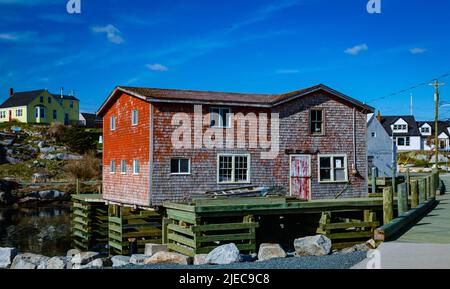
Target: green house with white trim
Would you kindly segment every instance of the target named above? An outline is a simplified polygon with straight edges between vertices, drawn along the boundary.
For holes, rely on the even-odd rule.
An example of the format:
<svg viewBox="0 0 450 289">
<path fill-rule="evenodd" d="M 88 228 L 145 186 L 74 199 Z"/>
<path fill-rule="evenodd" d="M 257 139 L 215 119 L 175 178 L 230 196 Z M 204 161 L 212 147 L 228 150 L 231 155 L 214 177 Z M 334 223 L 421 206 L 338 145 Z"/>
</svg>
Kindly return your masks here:
<svg viewBox="0 0 450 289">
<path fill-rule="evenodd" d="M 21 92 L 14 92 L 13 89 L 10 89 L 9 97 L 0 105 L 0 123 L 7 122 L 16 121 L 24 123 L 31 123 L 50 124 L 54 122 L 69 124 L 78 123 L 79 119 L 79 101 L 75 96 L 59 94 L 53 94 L 45 89 Z"/>
</svg>

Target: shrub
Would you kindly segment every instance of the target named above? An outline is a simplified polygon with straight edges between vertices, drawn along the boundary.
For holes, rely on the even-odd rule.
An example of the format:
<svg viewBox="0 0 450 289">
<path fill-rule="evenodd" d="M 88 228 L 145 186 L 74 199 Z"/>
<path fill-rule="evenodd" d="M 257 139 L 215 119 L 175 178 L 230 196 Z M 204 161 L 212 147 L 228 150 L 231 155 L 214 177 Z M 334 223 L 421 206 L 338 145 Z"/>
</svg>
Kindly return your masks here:
<svg viewBox="0 0 450 289">
<path fill-rule="evenodd" d="M 66 126 L 58 122 L 53 122 L 50 126 L 47 131 L 47 134 L 57 142 L 61 142 L 63 139 L 65 135 L 66 130 Z"/>
<path fill-rule="evenodd" d="M 65 133 L 62 140 L 64 144 L 72 151 L 83 154 L 89 151 L 96 149 L 96 142 L 95 135 L 91 133 L 86 131 L 85 128 L 78 126 L 73 126 L 66 129 Z"/>
<path fill-rule="evenodd" d="M 98 159 L 93 151 L 83 154 L 83 159 L 76 161 L 69 161 L 65 166 L 64 170 L 70 177 L 74 179 L 87 180 L 91 180 L 95 179 L 96 180 L 101 178 L 101 170 L 102 172 L 101 164 L 102 164 L 100 159 Z"/>
</svg>

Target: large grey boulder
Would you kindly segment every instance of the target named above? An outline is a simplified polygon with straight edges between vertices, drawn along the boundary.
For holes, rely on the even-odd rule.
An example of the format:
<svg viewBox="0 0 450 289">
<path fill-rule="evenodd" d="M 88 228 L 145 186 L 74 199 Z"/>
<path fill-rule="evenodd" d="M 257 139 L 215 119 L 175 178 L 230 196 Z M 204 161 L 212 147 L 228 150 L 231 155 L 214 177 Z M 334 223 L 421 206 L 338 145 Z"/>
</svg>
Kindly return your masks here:
<svg viewBox="0 0 450 289">
<path fill-rule="evenodd" d="M 45 190 L 43 191 L 39 191 L 38 194 L 41 199 L 55 199 L 63 197 L 65 194 L 65 193 L 58 190 Z"/>
<path fill-rule="evenodd" d="M 329 255 L 331 248 L 331 240 L 327 237 L 323 235 L 318 235 L 314 236 L 310 236 L 302 238 L 296 239 L 294 241 L 294 246 L 296 255 L 301 256 L 320 256 Z"/>
<path fill-rule="evenodd" d="M 96 259 L 84 265 L 82 265 L 76 264 L 72 266 L 72 269 L 89 269 L 102 268 L 103 266 L 103 260 L 101 259 Z"/>
<path fill-rule="evenodd" d="M 4 269 L 9 267 L 12 263 L 13 260 L 18 253 L 18 250 L 15 248 L 0 248 L 0 269 Z"/>
<path fill-rule="evenodd" d="M 56 151 L 55 147 L 41 147 L 43 148 L 39 148 L 40 152 L 45 154 L 52 153 Z"/>
<path fill-rule="evenodd" d="M 66 269 L 69 260 L 68 259 L 66 256 L 56 256 L 51 258 L 46 262 L 42 263 L 36 268 L 39 269 Z"/>
<path fill-rule="evenodd" d="M 284 258 L 287 256 L 285 251 L 283 250 L 279 244 L 263 243 L 262 243 L 259 248 L 258 255 L 258 260 L 261 261 L 269 260 L 275 258 Z"/>
<path fill-rule="evenodd" d="M 151 256 L 148 256 L 144 254 L 133 254 L 130 258 L 130 263 L 132 264 L 139 265 L 143 265 L 146 259 L 147 259 Z"/>
<path fill-rule="evenodd" d="M 112 263 L 112 267 L 119 267 L 123 266 L 128 265 L 131 263 L 130 260 L 130 256 L 116 255 L 111 258 Z"/>
<path fill-rule="evenodd" d="M 84 157 L 78 155 L 63 153 L 59 153 L 55 155 L 58 160 L 80 160 Z"/>
<path fill-rule="evenodd" d="M 43 154 L 38 158 L 45 160 L 56 160 L 58 159 L 57 155 L 53 154 Z"/>
<path fill-rule="evenodd" d="M 6 161 L 10 164 L 17 164 L 21 162 L 21 160 L 20 159 L 8 156 L 6 156 Z"/>
<path fill-rule="evenodd" d="M 146 243 L 145 245 L 145 249 L 144 254 L 148 256 L 153 256 L 155 253 L 160 252 L 168 252 L 168 246 L 165 244 Z"/>
<path fill-rule="evenodd" d="M 87 251 L 89 252 L 80 252 L 76 254 L 72 257 L 71 262 L 74 265 L 85 265 L 89 263 L 94 260 L 101 258 L 101 255 L 97 252 Z"/>
<path fill-rule="evenodd" d="M 40 255 L 31 253 L 23 253 L 25 254 L 20 254 L 15 257 L 10 268 L 13 269 L 36 269 L 40 266 L 44 266 L 41 264 L 45 264 L 50 258 L 45 256 Z"/>
<path fill-rule="evenodd" d="M 178 253 L 171 252 L 167 252 L 159 251 L 161 252 L 156 252 L 155 254 L 144 261 L 144 264 L 153 264 L 170 263 L 184 265 L 188 265 L 190 260 L 189 257 Z"/>
<path fill-rule="evenodd" d="M 235 244 L 234 243 L 230 243 L 218 247 L 214 249 L 208 254 L 206 258 L 206 262 L 210 264 L 228 264 L 235 263 L 239 262 L 240 258 L 240 254 L 239 250 Z"/>
</svg>

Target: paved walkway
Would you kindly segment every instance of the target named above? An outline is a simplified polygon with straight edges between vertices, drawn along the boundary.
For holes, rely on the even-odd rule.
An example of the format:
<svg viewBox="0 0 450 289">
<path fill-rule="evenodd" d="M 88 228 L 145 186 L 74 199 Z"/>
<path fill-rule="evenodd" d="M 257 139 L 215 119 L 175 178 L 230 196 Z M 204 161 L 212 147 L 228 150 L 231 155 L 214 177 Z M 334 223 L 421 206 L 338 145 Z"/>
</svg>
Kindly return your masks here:
<svg viewBox="0 0 450 289">
<path fill-rule="evenodd" d="M 439 203 L 437 207 L 421 220 L 406 233 L 396 241 L 383 243 L 376 251 L 370 253 L 367 259 L 353 267 L 355 269 L 375 268 L 392 269 L 443 269 L 450 269 L 450 193 L 443 196 L 438 196 Z"/>
</svg>

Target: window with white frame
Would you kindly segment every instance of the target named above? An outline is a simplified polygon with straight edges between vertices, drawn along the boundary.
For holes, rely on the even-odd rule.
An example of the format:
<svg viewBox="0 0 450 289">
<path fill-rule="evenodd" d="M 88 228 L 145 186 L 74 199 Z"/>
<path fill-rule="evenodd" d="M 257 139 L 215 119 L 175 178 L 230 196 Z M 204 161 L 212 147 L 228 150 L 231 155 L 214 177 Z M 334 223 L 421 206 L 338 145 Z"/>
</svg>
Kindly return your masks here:
<svg viewBox="0 0 450 289">
<path fill-rule="evenodd" d="M 121 166 L 120 164 L 121 173 L 124 174 L 126 173 L 126 160 L 121 160 Z"/>
<path fill-rule="evenodd" d="M 133 160 L 133 174 L 139 174 L 140 168 L 139 160 Z"/>
<path fill-rule="evenodd" d="M 210 110 L 210 127 L 215 128 L 228 128 L 230 127 L 231 117 L 231 112 L 230 108 L 220 107 L 211 107 Z"/>
<path fill-rule="evenodd" d="M 116 171 L 116 162 L 115 160 L 111 160 L 110 163 L 110 171 L 111 173 L 115 173 Z"/>
<path fill-rule="evenodd" d="M 112 131 L 116 129 L 116 118 L 115 116 L 111 116 L 110 119 L 110 130 L 112 130 Z"/>
<path fill-rule="evenodd" d="M 173 158 L 172 157 L 170 166 L 171 174 L 177 175 L 184 174 L 190 174 L 190 159 L 184 158 Z"/>
<path fill-rule="evenodd" d="M 376 132 L 372 132 L 371 135 L 374 139 L 376 136 Z"/>
<path fill-rule="evenodd" d="M 323 111 L 320 109 L 311 109 L 310 114 L 310 130 L 311 134 L 318 134 L 320 135 L 324 133 L 324 128 Z"/>
<path fill-rule="evenodd" d="M 319 163 L 319 182 L 347 182 L 348 180 L 347 155 L 318 155 Z"/>
<path fill-rule="evenodd" d="M 403 131 L 407 130 L 407 125 L 405 124 L 397 124 L 399 125 L 394 125 L 393 128 L 394 131 Z"/>
<path fill-rule="evenodd" d="M 430 127 L 427 127 L 425 126 L 421 128 L 421 132 L 424 133 L 430 133 Z"/>
<path fill-rule="evenodd" d="M 23 116 L 23 112 L 22 109 L 17 109 L 15 112 L 15 116 L 18 117 L 22 117 Z"/>
<path fill-rule="evenodd" d="M 46 112 L 45 107 L 40 106 L 36 106 L 38 107 L 35 107 L 35 118 L 44 118 L 45 120 L 46 116 Z"/>
<path fill-rule="evenodd" d="M 250 182 L 250 155 L 246 154 L 218 154 L 217 175 L 218 183 L 246 183 Z"/>
<path fill-rule="evenodd" d="M 2 110 L 1 112 L 0 110 L 0 118 L 6 118 L 6 111 Z"/>
<path fill-rule="evenodd" d="M 397 136 L 396 141 L 397 146 L 410 146 L 410 137 L 398 137 Z"/>
<path fill-rule="evenodd" d="M 132 110 L 132 124 L 133 126 L 138 125 L 138 110 Z"/>
</svg>

